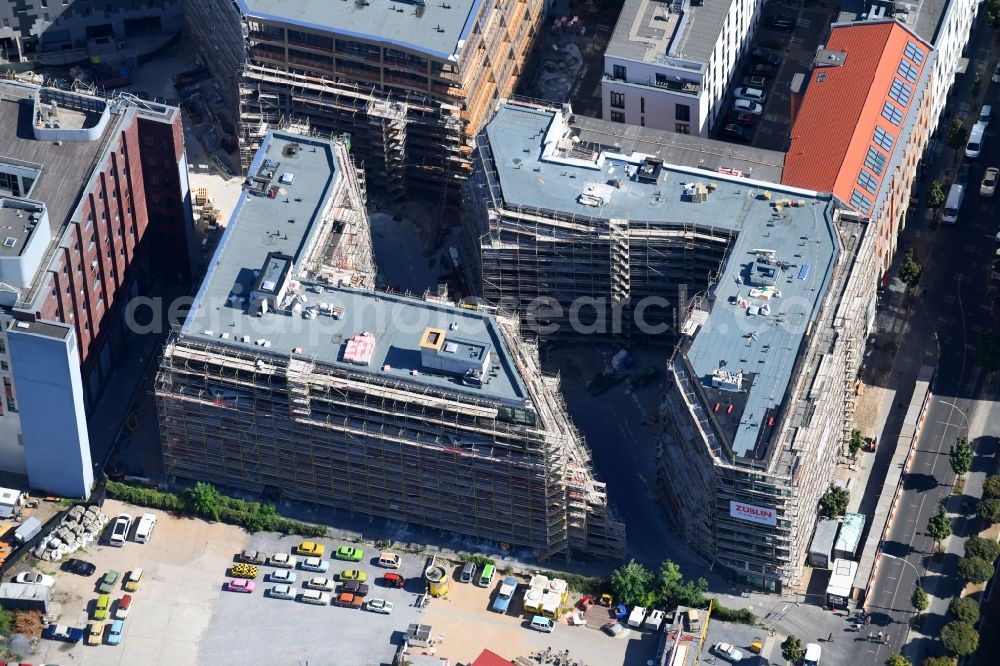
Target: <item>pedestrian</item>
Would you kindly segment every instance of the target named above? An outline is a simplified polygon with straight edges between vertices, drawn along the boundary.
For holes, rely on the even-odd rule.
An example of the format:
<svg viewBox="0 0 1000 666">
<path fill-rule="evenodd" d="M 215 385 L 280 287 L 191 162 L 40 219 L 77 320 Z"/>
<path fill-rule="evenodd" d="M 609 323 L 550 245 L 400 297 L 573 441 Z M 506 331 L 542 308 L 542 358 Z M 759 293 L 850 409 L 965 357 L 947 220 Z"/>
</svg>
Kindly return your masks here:
<svg viewBox="0 0 1000 666">
<path fill-rule="evenodd" d="M 878 638 L 879 642 L 883 642 L 883 633 L 884 632 L 880 631 L 878 633 Z"/>
</svg>

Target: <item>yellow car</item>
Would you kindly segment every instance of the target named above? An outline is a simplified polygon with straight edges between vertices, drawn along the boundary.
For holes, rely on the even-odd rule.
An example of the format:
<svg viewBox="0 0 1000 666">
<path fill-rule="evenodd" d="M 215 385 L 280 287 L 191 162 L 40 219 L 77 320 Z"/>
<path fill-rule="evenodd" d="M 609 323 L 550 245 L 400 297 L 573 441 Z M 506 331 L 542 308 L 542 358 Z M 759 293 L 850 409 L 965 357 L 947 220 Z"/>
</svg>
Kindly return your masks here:
<svg viewBox="0 0 1000 666">
<path fill-rule="evenodd" d="M 95 607 L 94 613 L 93 615 L 95 620 L 105 620 L 108 616 L 110 605 L 110 595 L 106 594 L 101 594 L 98 598 Z"/>
<path fill-rule="evenodd" d="M 256 579 L 259 574 L 259 570 L 257 566 L 241 563 L 239 563 L 232 566 L 232 575 L 237 578 L 252 579 L 250 580 Z"/>
<path fill-rule="evenodd" d="M 141 582 L 143 578 L 143 568 L 136 568 L 130 572 L 125 581 L 124 589 L 129 592 L 135 592 L 139 590 Z"/>
<path fill-rule="evenodd" d="M 339 581 L 355 581 L 364 582 L 367 580 L 367 576 L 366 572 L 358 570 L 342 570 L 339 575 Z"/>
<path fill-rule="evenodd" d="M 105 627 L 105 622 L 92 622 L 89 626 L 86 642 L 87 645 L 100 645 L 102 641 Z"/>
<path fill-rule="evenodd" d="M 299 544 L 296 549 L 296 553 L 299 555 L 310 556 L 322 556 L 325 551 L 325 546 L 319 543 L 308 541 L 304 541 Z"/>
</svg>

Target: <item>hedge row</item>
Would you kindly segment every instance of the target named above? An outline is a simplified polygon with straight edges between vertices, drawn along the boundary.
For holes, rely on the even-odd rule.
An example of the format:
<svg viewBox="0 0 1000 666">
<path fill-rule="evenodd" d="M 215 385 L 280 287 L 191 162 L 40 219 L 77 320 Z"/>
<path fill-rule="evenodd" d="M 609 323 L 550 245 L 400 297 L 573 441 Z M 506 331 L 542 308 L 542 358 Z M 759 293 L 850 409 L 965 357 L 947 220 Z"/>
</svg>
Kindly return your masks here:
<svg viewBox="0 0 1000 666">
<path fill-rule="evenodd" d="M 210 520 L 215 520 L 240 526 L 250 532 L 268 531 L 314 537 L 322 537 L 326 535 L 326 529 L 321 526 L 285 519 L 278 515 L 273 505 L 242 500 L 221 495 L 217 496 L 217 506 L 212 507 L 212 511 L 199 511 L 190 497 L 108 480 L 106 484 L 107 496 L 128 503 L 171 512 L 181 512 L 195 515 Z"/>
<path fill-rule="evenodd" d="M 716 619 L 723 621 L 754 626 L 757 622 L 757 618 L 753 612 L 748 609 L 734 609 L 723 606 L 716 598 L 712 602 L 712 616 Z"/>
</svg>

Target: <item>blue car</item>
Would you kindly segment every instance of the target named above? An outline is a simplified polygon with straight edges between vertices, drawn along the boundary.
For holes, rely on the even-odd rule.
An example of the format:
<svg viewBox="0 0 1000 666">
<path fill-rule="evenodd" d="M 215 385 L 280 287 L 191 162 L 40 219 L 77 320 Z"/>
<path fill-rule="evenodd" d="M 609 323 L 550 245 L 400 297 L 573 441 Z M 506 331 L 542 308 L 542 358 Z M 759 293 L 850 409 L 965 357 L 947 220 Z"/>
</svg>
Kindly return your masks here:
<svg viewBox="0 0 1000 666">
<path fill-rule="evenodd" d="M 53 624 L 48 625 L 43 632 L 43 638 L 54 640 L 58 640 L 73 643 L 79 643 L 84 637 L 85 631 L 81 628 L 74 628 L 63 625 Z"/>
<path fill-rule="evenodd" d="M 302 570 L 320 573 L 325 573 L 328 571 L 330 564 L 329 560 L 327 560 L 317 557 L 305 557 L 300 563 L 300 567 Z"/>
<path fill-rule="evenodd" d="M 517 588 L 518 584 L 516 579 L 512 577 L 506 577 L 502 582 L 495 599 L 492 605 L 491 610 L 502 614 L 506 613 Z"/>
<path fill-rule="evenodd" d="M 108 632 L 106 641 L 108 645 L 117 645 L 121 642 L 124 625 L 124 621 L 120 620 L 114 620 L 111 624 Z"/>
<path fill-rule="evenodd" d="M 269 573 L 268 576 L 270 581 L 278 583 L 289 584 L 295 584 L 297 577 L 294 571 L 283 569 L 279 569 Z"/>
</svg>

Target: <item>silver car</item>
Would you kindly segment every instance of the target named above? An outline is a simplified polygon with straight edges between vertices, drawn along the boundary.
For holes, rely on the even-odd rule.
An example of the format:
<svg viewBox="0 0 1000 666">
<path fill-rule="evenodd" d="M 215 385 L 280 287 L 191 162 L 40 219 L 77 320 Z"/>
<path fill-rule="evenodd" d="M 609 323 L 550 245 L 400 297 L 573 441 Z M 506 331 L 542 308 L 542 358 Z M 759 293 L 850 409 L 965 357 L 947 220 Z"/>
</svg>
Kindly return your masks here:
<svg viewBox="0 0 1000 666">
<path fill-rule="evenodd" d="M 269 596 L 273 598 L 291 600 L 295 598 L 295 589 L 289 585 L 282 584 L 280 585 L 275 585 L 270 588 Z"/>
<path fill-rule="evenodd" d="M 303 590 L 299 597 L 301 602 L 316 605 L 330 605 L 330 595 L 324 592 L 321 592 L 317 590 Z"/>
<path fill-rule="evenodd" d="M 376 598 L 374 599 L 369 599 L 365 605 L 366 610 L 383 614 L 391 614 L 394 608 L 393 603 L 384 599 Z"/>
<path fill-rule="evenodd" d="M 997 167 L 989 167 L 985 172 L 981 182 L 980 195 L 984 197 L 991 197 L 994 195 L 1000 171 Z"/>
<path fill-rule="evenodd" d="M 712 650 L 716 655 L 733 663 L 739 663 L 744 657 L 743 653 L 731 644 L 721 642 L 714 645 Z"/>
<path fill-rule="evenodd" d="M 760 103 L 764 102 L 766 98 L 765 92 L 762 89 L 748 86 L 736 89 L 733 96 L 737 99 L 742 99 Z"/>
</svg>

